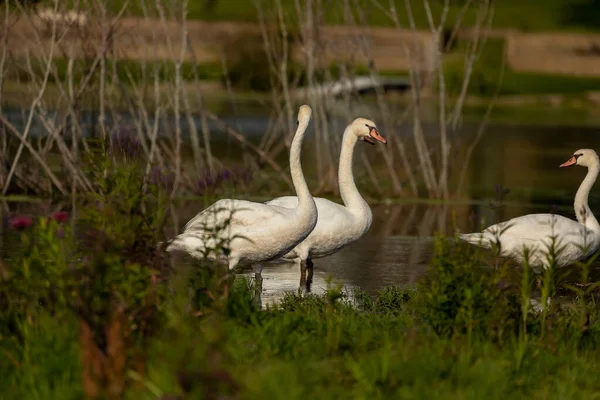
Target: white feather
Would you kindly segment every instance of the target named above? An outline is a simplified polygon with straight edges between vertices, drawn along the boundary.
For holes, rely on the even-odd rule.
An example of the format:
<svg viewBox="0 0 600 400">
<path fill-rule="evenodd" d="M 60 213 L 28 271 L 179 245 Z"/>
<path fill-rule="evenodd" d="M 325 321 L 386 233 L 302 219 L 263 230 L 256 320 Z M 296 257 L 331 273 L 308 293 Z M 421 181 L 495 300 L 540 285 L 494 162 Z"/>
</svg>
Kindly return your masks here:
<svg viewBox="0 0 600 400">
<path fill-rule="evenodd" d="M 513 258 L 520 263 L 524 261 L 523 256 L 525 246 L 529 251 L 529 262 L 531 266 L 548 268 L 550 262 L 551 248 L 554 248 L 555 263 L 559 267 L 566 266 L 588 257 L 597 251 L 600 245 L 600 225 L 589 208 L 588 203 L 589 194 L 600 170 L 600 163 L 597 153 L 590 149 L 582 149 L 575 152 L 572 158 L 560 166 L 578 165 L 588 167 L 588 173 L 577 191 L 574 204 L 577 221 L 558 215 L 550 214 L 532 214 L 519 217 L 493 225 L 478 233 L 464 234 L 458 235 L 461 239 L 473 244 L 486 248 L 492 248 L 495 244 L 500 246 L 500 255 Z"/>
<path fill-rule="evenodd" d="M 296 244 L 305 239 L 315 226 L 317 221 L 317 209 L 304 179 L 300 161 L 300 153 L 302 141 L 311 116 L 311 108 L 305 105 L 301 107 L 298 115 L 299 125 L 290 150 L 290 166 L 293 183 L 300 200 L 297 207 L 286 208 L 242 200 L 224 199 L 218 201 L 204 210 L 186 224 L 184 232 L 171 241 L 167 251 L 182 250 L 197 258 L 207 257 L 228 263 L 231 270 L 239 264 L 252 264 L 277 258 L 289 252 Z"/>
</svg>

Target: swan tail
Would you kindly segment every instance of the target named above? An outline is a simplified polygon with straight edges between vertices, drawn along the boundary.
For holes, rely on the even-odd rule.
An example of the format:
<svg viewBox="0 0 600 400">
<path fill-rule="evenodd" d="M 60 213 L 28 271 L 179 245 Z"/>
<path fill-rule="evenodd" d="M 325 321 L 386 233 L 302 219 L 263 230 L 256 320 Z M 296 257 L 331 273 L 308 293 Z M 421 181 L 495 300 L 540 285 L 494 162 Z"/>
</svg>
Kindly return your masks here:
<svg viewBox="0 0 600 400">
<path fill-rule="evenodd" d="M 172 239 L 167 241 L 157 243 L 157 248 L 159 249 L 163 249 L 167 252 L 170 253 L 174 251 L 186 251 L 186 249 L 179 237 L 176 237 Z"/>
<path fill-rule="evenodd" d="M 459 234 L 458 237 L 462 240 L 475 245 L 486 248 L 491 248 L 491 239 L 485 233 L 481 233 L 477 233 L 463 234 Z"/>
<path fill-rule="evenodd" d="M 180 251 L 187 253 L 191 256 L 197 258 L 203 258 L 205 248 L 205 244 L 203 240 L 195 235 L 180 234 L 174 238 L 166 242 L 167 245 L 165 251 L 171 253 L 171 252 Z M 166 244 L 163 241 L 162 245 Z"/>
<path fill-rule="evenodd" d="M 176 238 L 170 240 L 162 241 L 157 242 L 155 246 L 155 250 L 159 252 L 164 252 L 162 251 L 170 252 L 177 249 L 173 245 L 173 244 L 176 239 Z"/>
<path fill-rule="evenodd" d="M 178 250 L 182 250 L 180 246 L 180 241 L 178 241 L 178 238 L 176 238 L 166 242 L 167 245 L 165 249 L 166 252 L 172 252 Z M 162 242 L 158 245 L 163 246 L 164 246 L 165 242 Z"/>
</svg>

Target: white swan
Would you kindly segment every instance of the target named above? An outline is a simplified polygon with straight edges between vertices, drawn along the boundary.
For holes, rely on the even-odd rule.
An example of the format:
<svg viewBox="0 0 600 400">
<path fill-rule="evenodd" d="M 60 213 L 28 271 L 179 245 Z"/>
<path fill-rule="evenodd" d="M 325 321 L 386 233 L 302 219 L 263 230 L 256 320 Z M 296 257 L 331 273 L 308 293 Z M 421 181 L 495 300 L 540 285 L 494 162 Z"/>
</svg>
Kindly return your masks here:
<svg viewBox="0 0 600 400">
<path fill-rule="evenodd" d="M 300 155 L 303 138 L 311 117 L 312 111 L 308 105 L 300 106 L 298 117 L 298 128 L 291 145 L 289 159 L 292 179 L 299 201 L 297 207 L 289 208 L 235 199 L 221 199 L 204 210 L 186 224 L 183 233 L 174 238 L 166 251 L 182 250 L 199 259 L 206 257 L 227 262 L 231 270 L 239 264 L 253 264 L 279 257 L 287 253 L 298 243 L 305 239 L 317 224 L 317 208 L 307 185 L 302 171 Z"/>
<path fill-rule="evenodd" d="M 577 221 L 559 215 L 549 214 L 530 214 L 493 225 L 479 233 L 463 234 L 458 236 L 463 240 L 490 249 L 495 242 L 500 244 L 500 255 L 513 258 L 521 264 L 523 260 L 523 246 L 527 247 L 530 251 L 529 262 L 532 267 L 549 267 L 548 251 L 552 245 L 552 237 L 555 237 L 555 248 L 563 248 L 556 256 L 556 266 L 561 267 L 566 266 L 592 255 L 598 248 L 600 244 L 600 225 L 588 206 L 588 197 L 591 189 L 600 171 L 600 163 L 597 153 L 591 149 L 580 149 L 575 152 L 571 158 L 560 166 L 580 165 L 588 168 L 588 172 L 576 193 L 574 205 Z"/>
<path fill-rule="evenodd" d="M 345 246 L 361 238 L 369 229 L 372 222 L 372 213 L 370 207 L 360 194 L 355 184 L 352 169 L 352 161 L 355 144 L 360 139 L 374 145 L 376 140 L 384 143 L 388 143 L 379 133 L 374 122 L 363 118 L 357 118 L 345 129 L 339 163 L 338 176 L 340 192 L 344 205 L 339 204 L 323 198 L 314 198 L 318 211 L 318 220 L 314 230 L 308 236 L 292 250 L 281 258 L 287 261 L 301 262 L 301 272 L 304 276 L 307 266 L 312 269 L 312 259 L 323 257 L 333 254 Z M 298 204 L 298 198 L 294 196 L 286 196 L 267 201 L 268 205 L 292 208 Z"/>
</svg>

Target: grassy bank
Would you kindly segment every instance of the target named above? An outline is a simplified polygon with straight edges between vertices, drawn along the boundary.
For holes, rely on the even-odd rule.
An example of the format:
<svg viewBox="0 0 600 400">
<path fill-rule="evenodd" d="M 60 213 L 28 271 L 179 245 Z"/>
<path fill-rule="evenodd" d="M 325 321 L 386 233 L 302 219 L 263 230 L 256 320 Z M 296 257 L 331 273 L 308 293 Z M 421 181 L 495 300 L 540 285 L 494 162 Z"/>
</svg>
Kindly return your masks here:
<svg viewBox="0 0 600 400">
<path fill-rule="evenodd" d="M 158 330 L 146 340 L 143 355 L 145 367 L 141 370 L 129 361 L 124 376 L 105 381 L 108 388 L 122 379 L 127 398 L 153 399 L 176 395 L 181 399 L 214 397 L 287 399 L 318 398 L 507 398 L 590 398 L 600 389 L 594 372 L 600 367 L 600 327 L 597 304 L 570 300 L 562 310 L 554 309 L 546 314 L 529 311 L 528 303 L 519 294 L 518 278 L 511 278 L 508 269 L 483 269 L 477 264 L 484 260 L 468 250 L 453 250 L 443 241 L 438 241 L 431 275 L 420 283 L 416 291 L 395 287 L 386 288 L 373 298 L 357 292 L 351 299 L 333 286 L 322 296 L 289 294 L 278 307 L 266 310 L 258 309 L 253 283 L 242 279 L 217 284 L 218 275 L 206 275 L 206 265 L 186 276 L 182 268 L 173 281 L 174 292 L 162 303 L 163 316 Z M 0 342 L 5 357 L 0 366 L 0 385 L 6 398 L 80 399 L 87 384 L 82 378 L 80 323 L 68 314 L 57 313 L 52 317 L 43 305 L 33 316 L 35 323 L 23 321 L 23 334 L 18 340 L 5 332 Z"/>
<path fill-rule="evenodd" d="M 597 21 L 600 15 L 600 8 L 597 2 L 586 0 L 571 1 L 567 0 L 548 0 L 541 5 L 535 2 L 524 2 L 516 0 L 504 0 L 495 4 L 494 27 L 504 29 L 516 29 L 526 31 L 598 31 Z M 207 0 L 189 2 L 189 18 L 215 21 L 230 20 L 256 22 L 257 18 L 255 3 L 251 2 L 233 2 L 221 0 Z M 387 15 L 371 2 L 366 0 L 360 0 L 356 3 L 364 10 L 369 23 L 378 26 L 393 26 L 392 22 Z M 322 2 L 321 9 L 326 23 L 342 23 L 344 17 L 337 2 Z M 423 0 L 411 0 L 411 6 L 416 25 L 420 28 L 428 29 L 428 22 Z M 452 26 L 458 18 L 463 2 L 459 1 L 450 1 L 452 5 L 448 14 L 448 26 Z M 398 11 L 400 22 L 405 26 L 409 25 L 404 0 L 394 0 L 395 6 Z M 292 0 L 281 0 L 281 5 L 285 13 L 296 13 L 296 3 Z M 443 6 L 443 1 L 429 1 L 434 16 L 439 16 Z M 476 19 L 475 11 L 471 9 L 465 16 L 465 22 L 470 25 Z M 119 0 L 113 2 L 115 9 L 119 7 L 124 1 Z M 273 3 L 263 1 L 262 5 L 266 8 L 272 7 Z M 389 6 L 388 1 L 382 1 L 381 5 L 385 8 Z M 135 12 L 140 14 L 140 9 L 136 8 Z"/>
<path fill-rule="evenodd" d="M 485 44 L 474 65 L 468 90 L 469 95 L 489 97 L 497 93 L 502 96 L 557 94 L 572 95 L 592 91 L 600 91 L 600 78 L 512 71 L 509 66 L 505 66 L 505 39 L 488 39 Z M 234 89 L 240 92 L 249 91 L 260 93 L 270 91 L 272 83 L 269 68 L 269 62 L 263 52 L 234 60 L 226 72 L 220 62 L 204 63 L 182 62 L 182 80 L 186 82 L 207 81 L 219 83 L 224 91 L 224 84 L 226 76 Z M 160 82 L 171 83 L 175 81 L 175 63 L 170 61 L 144 62 L 132 59 L 121 59 L 109 63 L 120 82 L 129 87 L 145 83 L 152 84 L 156 78 Z M 453 48 L 445 55 L 444 68 L 447 89 L 452 93 L 460 93 L 465 71 L 464 62 L 470 42 L 459 40 Z M 9 64 L 5 74 L 5 81 L 26 83 L 30 81 L 31 74 L 15 64 Z M 67 82 L 69 68 L 67 59 L 57 58 L 54 62 L 54 73 L 49 76 L 49 82 Z M 288 67 L 290 81 L 298 81 L 299 87 L 308 84 L 303 65 L 290 59 Z M 324 80 L 326 76 L 335 79 L 341 79 L 341 65 L 333 64 L 325 69 L 316 69 L 316 80 Z M 74 65 L 72 79 L 76 82 L 81 81 L 89 72 L 89 63 L 79 59 Z M 367 66 L 359 63 L 352 66 L 352 74 L 367 76 L 370 72 Z M 378 72 L 383 76 L 408 76 L 408 70 L 383 70 Z M 43 76 L 44 65 L 33 63 L 33 71 L 36 77 Z"/>
<path fill-rule="evenodd" d="M 92 190 L 79 192 L 77 207 L 51 211 L 40 217 L 14 216 L 1 222 L 6 231 L 0 252 L 0 389 L 5 398 L 46 399 L 111 398 L 151 399 L 244 398 L 294 399 L 310 398 L 553 398 L 592 397 L 600 388 L 594 371 L 600 367 L 600 312 L 597 287 L 589 275 L 595 257 L 572 268 L 567 279 L 551 260 L 536 286 L 531 268 L 527 264 L 516 266 L 459 241 L 437 236 L 427 275 L 411 288 L 389 286 L 373 297 L 359 291 L 349 294 L 331 285 L 323 296 L 288 294 L 280 304 L 264 311 L 260 306 L 260 287 L 205 259 L 193 261 L 165 254 L 169 210 L 176 205 L 169 198 L 173 185 L 173 175 L 154 164 L 148 177 L 135 142 L 115 137 L 109 144 L 100 142 L 93 147 L 84 169 Z M 228 255 L 229 240 L 217 241 L 214 250 Z M 550 248 L 550 261 L 560 249 Z M 574 281 L 584 285 L 569 286 Z"/>
<path fill-rule="evenodd" d="M 544 106 L 545 96 L 554 96 L 551 106 L 571 108 L 587 107 L 587 92 L 600 92 L 600 78 L 512 71 L 505 63 L 505 39 L 488 39 L 474 64 L 467 93 L 471 98 L 470 103 L 479 98 L 485 101 L 496 94 L 501 97 L 500 103 L 505 107 L 516 106 Z M 182 79 L 192 92 L 201 89 L 209 94 L 204 97 L 211 103 L 227 98 L 226 81 L 230 84 L 236 99 L 256 99 L 259 103 L 268 100 L 273 83 L 268 60 L 262 52 L 251 52 L 242 58 L 235 56 L 234 52 L 232 61 L 225 72 L 220 62 L 201 63 L 183 62 L 182 67 Z M 130 90 L 141 85 L 152 89 L 156 79 L 167 89 L 175 80 L 175 63 L 168 61 L 144 62 L 132 59 L 109 61 L 109 67 L 116 75 L 111 75 L 110 80 L 118 79 L 117 87 L 124 87 Z M 465 59 L 469 42 L 460 39 L 444 56 L 444 69 L 446 89 L 451 97 L 458 95 L 461 91 L 465 73 Z M 9 103 L 25 99 L 21 94 L 31 81 L 31 74 L 16 63 L 8 63 L 5 75 L 3 100 Z M 53 73 L 49 77 L 48 100 L 58 96 L 54 87 L 55 81 L 68 82 L 69 64 L 67 59 L 57 57 L 53 64 Z M 289 81 L 301 86 L 308 84 L 304 66 L 295 61 L 289 60 L 288 65 Z M 333 63 L 328 68 L 316 69 L 315 76 L 318 82 L 326 79 L 338 79 L 342 76 L 341 69 L 348 67 Z M 82 60 L 77 60 L 72 71 L 73 82 L 80 82 L 89 72 L 90 64 Z M 352 66 L 352 74 L 367 75 L 371 72 L 366 66 L 359 63 Z M 407 76 L 409 72 L 402 70 L 383 70 L 378 72 L 383 76 Z M 37 79 L 43 76 L 43 64 L 33 62 L 32 70 Z M 196 96 L 189 96 L 193 105 Z"/>
<path fill-rule="evenodd" d="M 544 94 L 581 95 L 588 91 L 600 91 L 600 78 L 572 76 L 556 74 L 543 74 L 513 71 L 509 66 L 505 64 L 504 39 L 488 39 L 475 63 L 470 81 L 469 94 L 476 96 L 491 96 L 497 93 L 502 96 L 540 95 Z M 458 42 L 455 50 L 447 55 L 445 66 L 446 79 L 449 90 L 458 92 L 462 83 L 464 73 L 465 42 Z"/>
<path fill-rule="evenodd" d="M 108 60 L 109 67 L 115 73 L 114 78 L 118 79 L 125 85 L 129 87 L 136 85 L 142 82 L 153 82 L 155 78 L 160 82 L 173 82 L 175 78 L 175 63 L 170 61 L 145 62 L 127 59 L 120 59 L 115 61 Z M 219 81 L 223 76 L 221 63 L 208 63 L 196 64 L 189 62 L 184 62 L 181 67 L 182 79 L 187 82 L 198 80 L 203 81 L 210 80 Z M 28 71 L 22 68 L 22 65 L 8 64 L 5 74 L 5 80 L 26 83 L 31 81 L 32 73 L 36 78 L 44 75 L 45 63 L 33 61 L 32 66 L 32 71 Z M 58 82 L 67 82 L 69 75 L 69 60 L 65 58 L 54 58 L 53 63 L 53 72 L 49 74 L 48 81 L 52 83 Z M 72 76 L 73 82 L 79 82 L 88 76 L 94 61 L 76 60 L 73 65 Z"/>
</svg>

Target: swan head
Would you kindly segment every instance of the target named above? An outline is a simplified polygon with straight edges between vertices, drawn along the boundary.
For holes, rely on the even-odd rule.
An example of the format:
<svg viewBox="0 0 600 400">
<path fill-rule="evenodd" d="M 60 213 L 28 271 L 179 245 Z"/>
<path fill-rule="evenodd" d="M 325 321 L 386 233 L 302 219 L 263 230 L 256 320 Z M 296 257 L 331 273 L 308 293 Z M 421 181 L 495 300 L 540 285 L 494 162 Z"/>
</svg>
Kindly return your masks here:
<svg viewBox="0 0 600 400">
<path fill-rule="evenodd" d="M 375 145 L 375 140 L 386 144 L 387 140 L 378 132 L 376 125 L 373 121 L 363 118 L 357 118 L 351 124 L 352 128 L 352 132 L 358 137 L 364 141 L 370 144 Z"/>
<path fill-rule="evenodd" d="M 306 105 L 301 105 L 303 106 L 300 106 L 297 118 L 297 124 L 299 125 L 303 125 L 308 124 L 311 118 L 312 112 L 312 110 L 310 106 Z"/>
<path fill-rule="evenodd" d="M 573 165 L 577 165 L 587 167 L 598 166 L 600 163 L 597 153 L 592 149 L 580 149 L 575 151 L 569 160 L 559 166 L 561 167 L 565 167 Z"/>
</svg>

